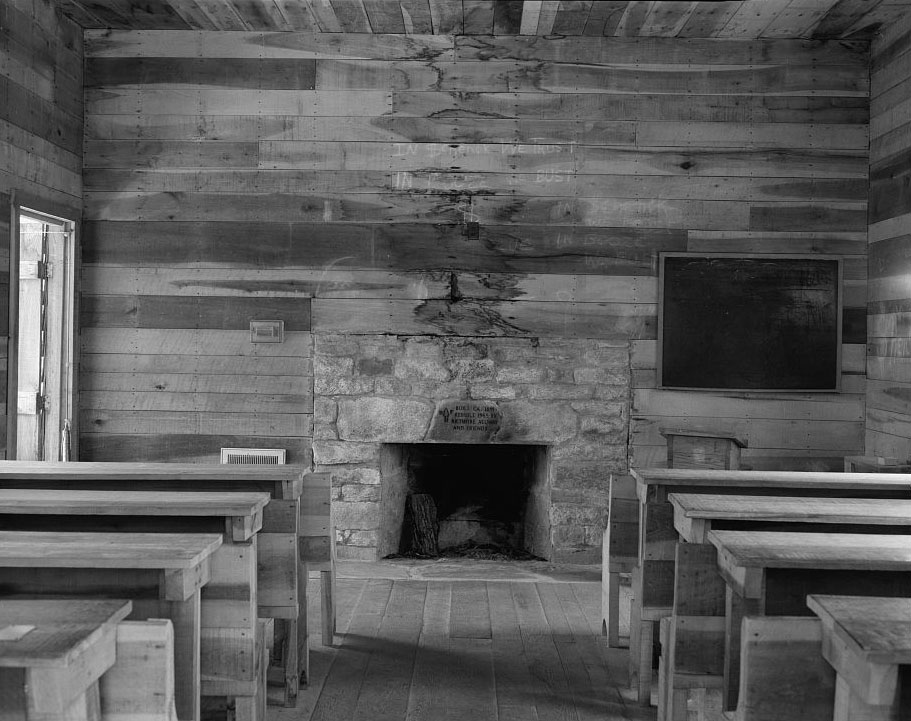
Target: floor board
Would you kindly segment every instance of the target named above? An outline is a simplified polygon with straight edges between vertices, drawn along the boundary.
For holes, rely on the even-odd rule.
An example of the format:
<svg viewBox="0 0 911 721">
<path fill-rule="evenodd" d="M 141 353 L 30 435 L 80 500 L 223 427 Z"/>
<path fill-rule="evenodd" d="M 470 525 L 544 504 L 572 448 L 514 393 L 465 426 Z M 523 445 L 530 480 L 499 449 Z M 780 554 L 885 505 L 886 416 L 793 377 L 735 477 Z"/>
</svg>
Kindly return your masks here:
<svg viewBox="0 0 911 721">
<path fill-rule="evenodd" d="M 600 583 L 590 570 L 474 563 L 418 564 L 381 562 L 377 564 L 342 564 L 337 584 L 338 630 L 335 647 L 321 646 L 319 639 L 318 579 L 311 577 L 309 618 L 313 631 L 311 684 L 302 689 L 296 709 L 270 707 L 268 721 L 595 721 L 654 721 L 656 710 L 640 708 L 626 685 L 627 650 L 609 649 L 600 633 Z"/>
</svg>

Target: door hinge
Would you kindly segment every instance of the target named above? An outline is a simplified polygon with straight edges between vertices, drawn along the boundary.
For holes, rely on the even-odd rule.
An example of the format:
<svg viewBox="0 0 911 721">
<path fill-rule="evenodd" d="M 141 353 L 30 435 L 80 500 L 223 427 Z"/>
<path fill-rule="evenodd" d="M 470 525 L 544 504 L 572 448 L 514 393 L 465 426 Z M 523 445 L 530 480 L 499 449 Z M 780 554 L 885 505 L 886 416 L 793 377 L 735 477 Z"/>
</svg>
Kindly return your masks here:
<svg viewBox="0 0 911 721">
<path fill-rule="evenodd" d="M 34 279 L 45 280 L 53 276 L 53 263 L 41 261 L 23 261 L 20 265 L 20 270 L 19 279 Z"/>
</svg>

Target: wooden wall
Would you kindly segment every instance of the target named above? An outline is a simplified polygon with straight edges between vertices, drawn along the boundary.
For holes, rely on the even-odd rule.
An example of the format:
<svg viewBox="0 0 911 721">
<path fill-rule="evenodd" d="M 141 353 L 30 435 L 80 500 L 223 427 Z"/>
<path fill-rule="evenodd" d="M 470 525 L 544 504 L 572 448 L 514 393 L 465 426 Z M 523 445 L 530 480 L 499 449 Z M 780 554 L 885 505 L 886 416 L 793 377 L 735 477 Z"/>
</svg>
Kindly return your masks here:
<svg viewBox="0 0 911 721">
<path fill-rule="evenodd" d="M 82 30 L 71 21 L 58 17 L 50 0 L 6 0 L 0 4 L 0 458 L 6 451 L 6 412 L 9 317 L 9 263 L 12 195 L 23 205 L 78 220 L 81 215 L 82 196 L 81 165 L 83 131 Z"/>
<path fill-rule="evenodd" d="M 888 30 L 874 43 L 871 73 L 871 193 L 870 198 L 868 328 L 866 446 L 869 454 L 911 459 L 911 15 Z"/>
<path fill-rule="evenodd" d="M 641 38 L 541 38 L 262 33 L 89 31 L 87 37 L 84 294 L 83 457 L 101 460 L 130 457 L 207 459 L 226 441 L 288 444 L 311 433 L 309 331 L 593 337 L 632 341 L 635 385 L 630 441 L 633 464 L 659 464 L 664 452 L 659 426 L 733 429 L 751 442 L 747 457 L 761 465 L 832 465 L 863 448 L 868 112 L 868 46 L 862 42 L 745 41 Z M 846 257 L 844 393 L 815 395 L 682 394 L 655 390 L 658 252 L 687 250 L 771 253 L 832 253 Z M 246 339 L 249 319 L 284 318 L 290 341 L 280 346 L 251 346 Z"/>
</svg>

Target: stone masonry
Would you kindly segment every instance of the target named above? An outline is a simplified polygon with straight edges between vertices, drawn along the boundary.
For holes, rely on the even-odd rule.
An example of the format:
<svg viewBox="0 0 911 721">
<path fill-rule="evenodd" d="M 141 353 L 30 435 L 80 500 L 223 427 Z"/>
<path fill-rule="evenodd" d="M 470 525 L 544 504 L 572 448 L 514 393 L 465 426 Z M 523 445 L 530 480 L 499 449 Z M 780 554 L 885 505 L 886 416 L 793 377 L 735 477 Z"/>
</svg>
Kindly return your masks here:
<svg viewBox="0 0 911 721">
<path fill-rule="evenodd" d="M 503 416 L 493 443 L 543 444 L 549 448 L 550 531 L 554 562 L 599 563 L 607 508 L 609 475 L 627 472 L 627 445 L 630 393 L 629 347 L 625 343 L 586 339 L 559 339 L 317 334 L 314 338 L 314 461 L 317 470 L 331 472 L 333 488 L 332 508 L 340 558 L 376 560 L 383 488 L 380 460 L 383 443 L 424 443 L 436 409 L 441 402 L 462 399 L 494 402 Z"/>
</svg>

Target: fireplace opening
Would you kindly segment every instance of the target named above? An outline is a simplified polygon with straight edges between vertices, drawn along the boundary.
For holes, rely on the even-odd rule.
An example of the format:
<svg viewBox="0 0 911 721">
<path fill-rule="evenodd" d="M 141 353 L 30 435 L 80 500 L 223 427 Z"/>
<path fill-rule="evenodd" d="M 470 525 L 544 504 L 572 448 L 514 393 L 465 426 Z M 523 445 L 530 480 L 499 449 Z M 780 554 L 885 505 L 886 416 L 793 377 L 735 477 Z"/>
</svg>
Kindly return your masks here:
<svg viewBox="0 0 911 721">
<path fill-rule="evenodd" d="M 386 540 L 380 555 L 438 555 L 509 558 L 549 557 L 549 529 L 548 447 L 537 445 L 424 443 L 420 444 L 385 444 L 382 465 L 385 532 L 380 534 Z M 427 545 L 428 534 L 433 534 L 433 543 Z"/>
</svg>

